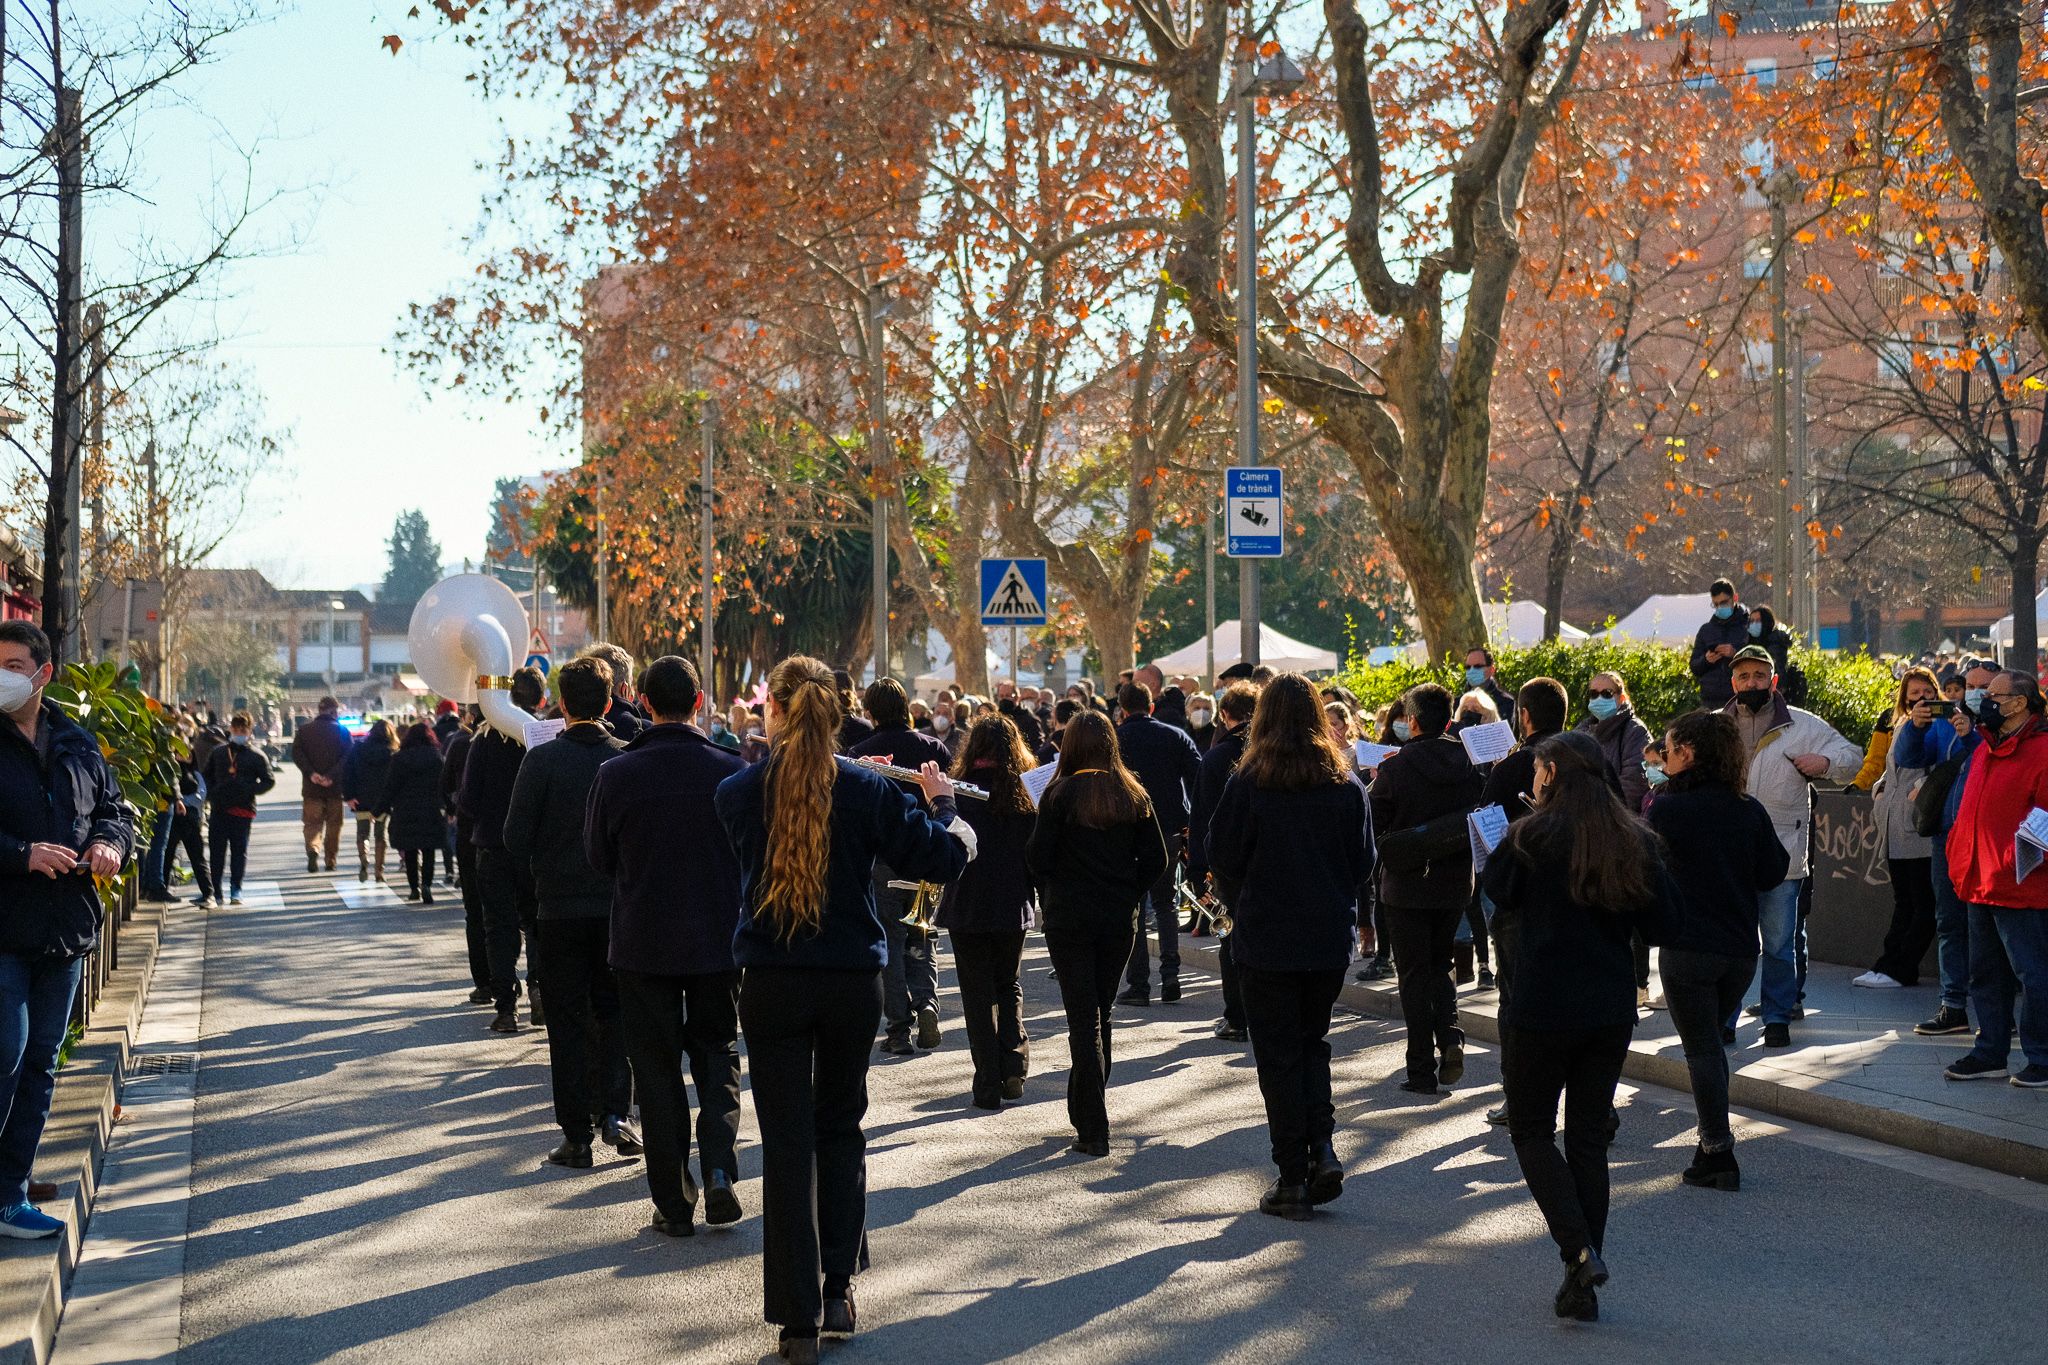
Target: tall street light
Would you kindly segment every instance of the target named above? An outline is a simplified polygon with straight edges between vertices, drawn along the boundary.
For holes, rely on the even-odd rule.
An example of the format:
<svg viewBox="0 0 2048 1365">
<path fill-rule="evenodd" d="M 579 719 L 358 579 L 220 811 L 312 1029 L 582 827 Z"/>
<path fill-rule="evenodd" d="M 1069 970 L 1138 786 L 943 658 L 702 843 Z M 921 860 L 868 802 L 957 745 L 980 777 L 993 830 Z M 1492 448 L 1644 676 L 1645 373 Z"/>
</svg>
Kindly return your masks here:
<svg viewBox="0 0 2048 1365">
<path fill-rule="evenodd" d="M 1281 95 L 1298 88 L 1305 79 L 1300 69 L 1278 48 L 1262 61 L 1258 59 L 1258 36 L 1252 25 L 1252 7 L 1247 3 L 1244 41 L 1236 66 L 1233 84 L 1238 129 L 1237 222 L 1237 427 L 1236 464 L 1244 468 L 1259 464 L 1257 326 L 1257 253 L 1256 199 L 1257 191 L 1256 101 L 1259 97 Z M 1255 667 L 1260 661 L 1261 618 L 1260 563 L 1254 557 L 1238 560 L 1241 660 Z"/>
<path fill-rule="evenodd" d="M 873 487 L 872 510 L 872 587 L 874 678 L 878 680 L 888 674 L 889 592 L 888 502 L 894 482 L 893 448 L 889 438 L 886 408 L 884 321 L 896 314 L 896 303 L 886 298 L 882 286 L 878 283 L 871 285 L 865 300 L 865 326 L 869 376 L 868 407 Z"/>
<path fill-rule="evenodd" d="M 335 639 L 336 613 L 346 608 L 345 604 L 336 598 L 330 597 L 327 602 L 326 657 L 325 681 L 328 694 L 334 694 L 337 686 L 337 672 L 335 664 Z"/>
</svg>

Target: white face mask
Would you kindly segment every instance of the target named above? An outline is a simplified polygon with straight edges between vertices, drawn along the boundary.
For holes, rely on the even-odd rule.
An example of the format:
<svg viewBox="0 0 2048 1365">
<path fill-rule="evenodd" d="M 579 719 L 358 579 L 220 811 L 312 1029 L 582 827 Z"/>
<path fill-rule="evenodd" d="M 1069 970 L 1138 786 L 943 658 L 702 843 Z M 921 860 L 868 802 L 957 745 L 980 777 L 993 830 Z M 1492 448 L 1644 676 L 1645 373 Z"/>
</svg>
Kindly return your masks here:
<svg viewBox="0 0 2048 1365">
<path fill-rule="evenodd" d="M 932 719 L 932 728 L 935 733 L 942 734 L 946 733 L 951 727 L 951 720 L 943 715 L 935 715 Z"/>
<path fill-rule="evenodd" d="M 0 669 L 0 712 L 10 713 L 23 707 L 35 694 L 37 686 L 32 675 L 27 675 Z"/>
<path fill-rule="evenodd" d="M 1189 720 L 1194 727 L 1200 728 L 1209 724 L 1211 719 L 1211 713 L 1205 709 L 1194 709 L 1189 712 Z"/>
</svg>

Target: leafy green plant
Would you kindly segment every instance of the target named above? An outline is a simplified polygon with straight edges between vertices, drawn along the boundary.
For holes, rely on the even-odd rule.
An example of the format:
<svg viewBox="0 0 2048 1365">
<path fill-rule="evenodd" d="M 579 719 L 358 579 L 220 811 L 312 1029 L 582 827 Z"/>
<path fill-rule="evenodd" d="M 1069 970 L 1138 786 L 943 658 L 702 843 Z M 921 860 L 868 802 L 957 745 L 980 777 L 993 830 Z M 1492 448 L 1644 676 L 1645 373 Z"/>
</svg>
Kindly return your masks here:
<svg viewBox="0 0 2048 1365">
<path fill-rule="evenodd" d="M 190 752 L 160 703 L 121 677 L 113 661 L 87 665 L 66 665 L 44 694 L 93 735 L 127 802 L 145 817 L 166 809 L 177 789 L 178 760 Z M 138 820 L 138 837 L 146 834 L 147 820 Z"/>
</svg>

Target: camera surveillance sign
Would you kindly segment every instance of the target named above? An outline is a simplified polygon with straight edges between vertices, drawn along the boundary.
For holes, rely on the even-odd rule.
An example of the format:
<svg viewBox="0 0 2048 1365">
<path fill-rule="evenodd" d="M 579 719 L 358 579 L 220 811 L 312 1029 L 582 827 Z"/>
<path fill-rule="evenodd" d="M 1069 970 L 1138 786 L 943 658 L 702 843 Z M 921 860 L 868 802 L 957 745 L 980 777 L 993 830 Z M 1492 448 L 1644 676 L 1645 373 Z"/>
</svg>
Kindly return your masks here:
<svg viewBox="0 0 2048 1365">
<path fill-rule="evenodd" d="M 1273 467 L 1231 467 L 1227 472 L 1225 505 L 1227 553 L 1230 557 L 1281 557 L 1284 553 L 1282 471 Z"/>
</svg>

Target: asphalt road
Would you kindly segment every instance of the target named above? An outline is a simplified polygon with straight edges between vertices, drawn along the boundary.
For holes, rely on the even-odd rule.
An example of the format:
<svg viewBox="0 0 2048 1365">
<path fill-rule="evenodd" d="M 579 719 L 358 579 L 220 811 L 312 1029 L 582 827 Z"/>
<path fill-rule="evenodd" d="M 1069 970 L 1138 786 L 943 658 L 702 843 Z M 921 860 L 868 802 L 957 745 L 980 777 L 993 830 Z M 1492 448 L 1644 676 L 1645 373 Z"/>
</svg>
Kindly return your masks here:
<svg viewBox="0 0 2048 1365">
<path fill-rule="evenodd" d="M 1181 1005 L 1120 1013 L 1109 1159 L 1066 1157 L 1065 1046 L 1042 952 L 1033 952 L 1026 982 L 1036 1069 L 1023 1103 L 991 1116 L 968 1109 L 965 1037 L 952 1020 L 937 1054 L 874 1065 L 869 1119 L 872 1270 L 858 1281 L 863 1333 L 826 1354 L 840 1361 L 1162 1360 L 2011 1362 L 2043 1358 L 2031 1287 L 2048 1284 L 2047 1191 L 2009 1179 L 1795 1127 L 1751 1124 L 1741 1148 L 1746 1185 L 1736 1196 L 1683 1188 L 1676 1177 L 1691 1151 L 1689 1100 L 1679 1094 L 1631 1092 L 1613 1155 L 1615 1198 L 1600 1324 L 1560 1324 L 1549 1311 L 1559 1265 L 1501 1132 L 1482 1121 L 1499 1094 L 1494 1054 L 1477 1048 L 1456 1096 L 1431 1103 L 1400 1093 L 1400 1029 L 1346 1014 L 1336 1027 L 1340 1149 L 1351 1173 L 1343 1199 L 1304 1225 L 1259 1216 L 1254 1201 L 1272 1175 L 1249 1054 L 1208 1037 L 1217 992 L 1201 978 Z M 774 1332 L 760 1321 L 759 1221 L 682 1242 L 655 1235 L 638 1162 L 611 1160 L 586 1173 L 551 1169 L 544 1035 L 494 1036 L 466 995 L 459 902 L 346 906 L 328 877 L 306 877 L 286 783 L 259 824 L 250 877 L 282 883 L 283 907 L 215 911 L 210 924 L 181 1353 L 190 1362 L 404 1361 L 750 1361 L 773 1357 Z M 758 1153 L 751 1105 L 743 1114 L 741 1200 L 758 1209 Z"/>
</svg>

